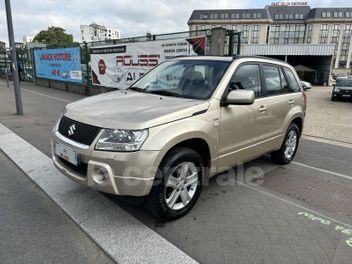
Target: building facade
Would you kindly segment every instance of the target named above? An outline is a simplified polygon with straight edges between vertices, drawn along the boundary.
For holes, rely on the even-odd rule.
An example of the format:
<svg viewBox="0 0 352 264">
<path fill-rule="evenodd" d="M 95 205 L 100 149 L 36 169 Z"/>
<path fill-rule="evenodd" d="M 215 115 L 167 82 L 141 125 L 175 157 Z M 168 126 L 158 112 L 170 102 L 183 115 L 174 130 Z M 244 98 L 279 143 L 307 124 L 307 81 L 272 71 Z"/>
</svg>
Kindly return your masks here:
<svg viewBox="0 0 352 264">
<path fill-rule="evenodd" d="M 0 51 L 1 51 L 5 50 L 6 46 L 6 43 L 1 41 L 0 42 Z"/>
<path fill-rule="evenodd" d="M 88 25 L 80 25 L 81 40 L 82 42 L 103 41 L 109 39 L 119 39 L 120 37 L 120 31 L 117 29 L 107 27 L 103 25 L 99 25 L 93 22 L 92 24 Z"/>
<path fill-rule="evenodd" d="M 319 56 L 321 50 L 322 56 L 326 56 L 327 50 L 332 50 L 330 67 L 333 72 L 351 72 L 352 60 L 352 8 L 310 8 L 306 3 L 292 2 L 285 2 L 281 3 L 275 3 L 262 9 L 242 9 L 220 10 L 194 10 L 188 22 L 189 30 L 194 31 L 222 27 L 241 32 L 241 44 L 242 50 L 252 54 L 282 57 L 282 53 L 276 54 L 277 47 L 284 46 L 288 53 L 296 46 L 300 46 L 306 50 L 308 45 L 310 50 L 314 51 L 314 56 Z M 304 54 L 304 50 L 299 50 L 297 56 Z"/>
<path fill-rule="evenodd" d="M 23 43 L 25 44 L 33 42 L 34 37 L 32 36 L 23 36 Z"/>
</svg>

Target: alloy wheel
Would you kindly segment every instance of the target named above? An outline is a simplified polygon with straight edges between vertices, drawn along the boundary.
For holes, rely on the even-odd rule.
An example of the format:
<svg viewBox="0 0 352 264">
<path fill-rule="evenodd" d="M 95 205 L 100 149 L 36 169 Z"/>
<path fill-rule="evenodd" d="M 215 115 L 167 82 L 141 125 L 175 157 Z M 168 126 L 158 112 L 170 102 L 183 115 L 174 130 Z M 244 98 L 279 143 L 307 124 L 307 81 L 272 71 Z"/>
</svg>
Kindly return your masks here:
<svg viewBox="0 0 352 264">
<path fill-rule="evenodd" d="M 297 135 L 296 131 L 292 130 L 288 133 L 285 144 L 285 148 L 286 146 L 284 154 L 286 158 L 286 159 L 291 160 L 294 155 L 297 145 Z"/>
<path fill-rule="evenodd" d="M 198 187 L 199 178 L 198 171 L 194 163 L 190 162 L 183 162 L 173 169 L 167 179 L 165 187 L 165 197 L 166 203 L 169 208 L 173 210 L 180 210 L 186 207 L 190 202 L 193 198 L 195 194 Z"/>
</svg>

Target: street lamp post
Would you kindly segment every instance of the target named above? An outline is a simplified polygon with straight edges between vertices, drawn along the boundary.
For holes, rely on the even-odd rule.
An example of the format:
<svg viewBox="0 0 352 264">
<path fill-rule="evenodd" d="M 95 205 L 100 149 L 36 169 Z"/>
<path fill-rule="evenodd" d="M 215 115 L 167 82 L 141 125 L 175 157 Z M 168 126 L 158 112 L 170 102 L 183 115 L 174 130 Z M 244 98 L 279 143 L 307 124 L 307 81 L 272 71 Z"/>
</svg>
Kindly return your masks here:
<svg viewBox="0 0 352 264">
<path fill-rule="evenodd" d="M 10 51 L 12 59 L 12 66 L 11 64 L 12 69 L 14 85 L 14 89 L 16 102 L 16 110 L 18 115 L 23 115 L 23 108 L 21 94 L 19 79 L 18 65 L 17 60 L 15 43 L 13 25 L 11 9 L 10 0 L 5 0 L 5 4 L 7 20 L 8 32 L 10 48 Z"/>
</svg>

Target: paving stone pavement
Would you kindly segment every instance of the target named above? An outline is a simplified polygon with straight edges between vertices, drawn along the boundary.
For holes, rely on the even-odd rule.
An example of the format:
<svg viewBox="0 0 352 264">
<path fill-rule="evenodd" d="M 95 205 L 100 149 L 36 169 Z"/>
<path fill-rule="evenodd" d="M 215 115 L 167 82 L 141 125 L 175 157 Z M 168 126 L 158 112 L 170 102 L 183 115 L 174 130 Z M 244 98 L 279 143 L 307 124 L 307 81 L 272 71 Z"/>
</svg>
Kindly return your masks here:
<svg viewBox="0 0 352 264">
<path fill-rule="evenodd" d="M 352 219 L 284 195 L 263 187 L 248 187 L 234 184 L 234 178 L 228 179 L 227 184 L 218 184 L 217 180 L 223 176 L 218 176 L 205 187 L 199 201 L 189 214 L 177 221 L 166 223 L 159 223 L 153 218 L 139 205 L 128 203 L 124 200 L 107 196 L 115 205 L 121 207 L 195 259 L 201 263 L 336 263 L 351 263 L 352 255 L 352 248 L 345 242 L 351 237 L 346 230 L 352 228 Z M 0 104 L 0 117 L 1 121 L 43 152 L 49 156 L 50 129 L 59 112 L 66 103 L 43 97 L 30 93 L 23 93 L 27 116 L 18 118 L 10 114 L 12 104 L 9 100 L 13 95 L 0 87 L 0 98 L 6 98 L 4 104 Z M 296 160 L 315 166 L 347 174 L 352 168 L 350 161 L 352 150 L 307 140 L 302 140 Z M 77 95 L 49 89 L 35 87 L 26 84 L 27 89 L 70 100 L 78 99 Z M 255 161 L 252 165 L 258 165 L 269 173 L 280 168 L 264 157 Z M 329 217 L 330 225 L 323 224 L 313 217 L 322 218 Z M 336 226 L 344 226 L 346 233 L 336 230 Z M 25 126 L 17 127 L 18 120 L 25 122 Z M 300 168 L 308 174 L 312 173 L 312 169 Z M 42 125 L 39 129 L 33 120 L 37 120 Z M 292 172 L 292 165 L 286 167 L 287 172 Z M 350 180 L 344 180 L 344 184 L 351 185 Z M 320 173 L 317 177 L 328 177 Z M 298 214 L 303 211 L 306 215 Z"/>
</svg>

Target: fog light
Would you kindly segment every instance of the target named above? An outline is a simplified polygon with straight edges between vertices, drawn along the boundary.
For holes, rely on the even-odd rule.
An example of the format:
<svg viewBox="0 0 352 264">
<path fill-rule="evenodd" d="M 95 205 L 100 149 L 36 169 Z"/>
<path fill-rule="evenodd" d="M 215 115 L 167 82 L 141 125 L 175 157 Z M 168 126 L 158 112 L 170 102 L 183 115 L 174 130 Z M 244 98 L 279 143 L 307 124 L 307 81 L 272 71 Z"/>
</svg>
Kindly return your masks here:
<svg viewBox="0 0 352 264">
<path fill-rule="evenodd" d="M 97 170 L 96 168 L 92 177 L 94 181 L 98 184 L 102 184 L 105 183 L 105 182 L 108 177 L 108 171 L 107 173 L 106 169 L 102 168 L 97 168 Z"/>
</svg>

